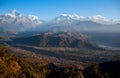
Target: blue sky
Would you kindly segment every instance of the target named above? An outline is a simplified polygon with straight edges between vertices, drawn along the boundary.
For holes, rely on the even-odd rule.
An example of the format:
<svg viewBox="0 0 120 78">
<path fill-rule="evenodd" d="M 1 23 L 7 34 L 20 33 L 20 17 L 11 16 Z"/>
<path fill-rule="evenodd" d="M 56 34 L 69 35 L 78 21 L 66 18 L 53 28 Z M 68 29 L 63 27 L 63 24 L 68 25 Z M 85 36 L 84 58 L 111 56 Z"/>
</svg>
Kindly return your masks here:
<svg viewBox="0 0 120 78">
<path fill-rule="evenodd" d="M 62 14 L 66 13 L 67 14 L 77 14 L 83 16 L 87 16 L 102 15 L 108 18 L 113 19 L 120 19 L 120 0 L 0 0 L 0 14 L 2 14 L 10 12 L 14 9 L 16 9 L 16 10 L 24 15 L 28 15 L 30 14 L 38 16 L 40 19 L 47 20 L 54 18 L 59 15 Z"/>
</svg>

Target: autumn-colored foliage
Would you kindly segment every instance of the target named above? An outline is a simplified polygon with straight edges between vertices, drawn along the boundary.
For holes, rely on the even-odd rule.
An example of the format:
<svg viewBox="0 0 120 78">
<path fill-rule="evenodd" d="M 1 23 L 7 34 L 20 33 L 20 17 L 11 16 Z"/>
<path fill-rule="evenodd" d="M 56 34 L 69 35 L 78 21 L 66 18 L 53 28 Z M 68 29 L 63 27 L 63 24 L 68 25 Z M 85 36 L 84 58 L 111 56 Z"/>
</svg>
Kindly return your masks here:
<svg viewBox="0 0 120 78">
<path fill-rule="evenodd" d="M 117 70 L 115 67 L 111 69 L 108 70 L 110 71 L 107 71 L 109 67 L 110 69 L 111 67 L 110 65 L 114 66 L 113 65 L 113 63 L 107 63 L 99 65 L 100 64 L 94 63 L 89 66 L 89 67 L 84 70 L 82 70 L 72 67 L 57 67 L 56 65 L 52 64 L 52 63 L 45 66 L 42 66 L 34 65 L 30 63 L 23 59 L 21 59 L 11 54 L 10 53 L 8 49 L 2 46 L 0 46 L 0 78 L 120 78 L 119 73 L 120 66 L 119 68 L 120 62 L 116 62 L 116 64 L 114 61 L 115 66 L 117 66 Z M 107 68 L 106 66 L 107 64 Z M 102 65 L 102 69 L 101 67 Z"/>
<path fill-rule="evenodd" d="M 84 76 L 83 76 L 81 71 L 79 70 L 80 71 L 70 68 L 60 68 L 54 69 L 46 67 L 48 66 L 44 66 L 32 65 L 32 64 L 28 62 L 23 59 L 20 59 L 9 53 L 9 50 L 2 46 L 0 46 L 0 78 L 57 78 L 55 77 L 60 78 L 84 78 Z"/>
</svg>

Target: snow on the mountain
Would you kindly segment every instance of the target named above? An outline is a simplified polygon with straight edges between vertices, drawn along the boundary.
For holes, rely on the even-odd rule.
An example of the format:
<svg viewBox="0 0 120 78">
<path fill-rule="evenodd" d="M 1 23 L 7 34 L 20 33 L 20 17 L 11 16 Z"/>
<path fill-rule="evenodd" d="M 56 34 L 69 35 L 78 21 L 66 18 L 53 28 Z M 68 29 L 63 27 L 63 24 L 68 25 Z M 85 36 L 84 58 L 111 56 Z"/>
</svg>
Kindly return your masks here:
<svg viewBox="0 0 120 78">
<path fill-rule="evenodd" d="M 57 17 L 57 22 L 64 21 L 68 21 L 72 20 L 77 21 L 75 20 L 79 21 L 77 20 L 82 21 L 92 21 L 97 23 L 106 24 L 115 24 L 120 23 L 120 20 L 117 20 L 109 19 L 101 15 L 89 16 L 88 17 L 80 16 L 76 14 L 70 14 L 72 15 L 68 14 L 61 14 L 61 15 Z"/>
<path fill-rule="evenodd" d="M 29 27 L 37 26 L 38 25 L 42 24 L 42 22 L 37 16 L 31 15 L 25 16 L 19 13 L 15 10 L 14 10 L 10 13 L 8 13 L 4 15 L 0 15 L 0 19 L 1 19 L 0 23 L 2 23 L 2 25 L 6 25 L 8 23 L 9 24 L 16 25 L 20 24 L 25 25 L 23 26 L 29 25 Z"/>
</svg>

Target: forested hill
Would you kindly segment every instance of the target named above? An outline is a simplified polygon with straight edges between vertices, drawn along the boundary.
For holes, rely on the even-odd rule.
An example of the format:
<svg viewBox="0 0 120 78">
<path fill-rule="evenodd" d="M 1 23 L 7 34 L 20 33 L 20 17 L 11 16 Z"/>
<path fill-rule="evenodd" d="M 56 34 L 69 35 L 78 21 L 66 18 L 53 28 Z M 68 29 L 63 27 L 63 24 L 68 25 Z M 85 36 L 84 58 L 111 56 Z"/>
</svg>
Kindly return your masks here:
<svg viewBox="0 0 120 78">
<path fill-rule="evenodd" d="M 62 68 L 58 67 L 53 64 L 49 64 L 45 66 L 32 65 L 32 64 L 28 62 L 23 59 L 21 59 L 11 54 L 10 55 L 10 51 L 4 47 L 2 46 L 0 46 L 0 78 L 84 78 L 84 77 L 81 71 L 79 70 L 76 71 L 76 69 L 69 67 L 64 68 L 64 67 Z"/>
<path fill-rule="evenodd" d="M 119 61 L 115 62 L 109 62 L 98 64 L 95 63 L 90 65 L 89 67 L 83 70 L 78 69 L 73 67 L 58 67 L 53 64 L 49 64 L 45 66 L 42 66 L 34 65 L 30 63 L 23 59 L 21 59 L 17 57 L 10 53 L 9 49 L 6 48 L 2 46 L 0 46 L 0 78 L 120 78 L 119 73 L 120 75 L 119 71 L 120 69 L 119 65 L 120 67 L 120 63 Z"/>
</svg>

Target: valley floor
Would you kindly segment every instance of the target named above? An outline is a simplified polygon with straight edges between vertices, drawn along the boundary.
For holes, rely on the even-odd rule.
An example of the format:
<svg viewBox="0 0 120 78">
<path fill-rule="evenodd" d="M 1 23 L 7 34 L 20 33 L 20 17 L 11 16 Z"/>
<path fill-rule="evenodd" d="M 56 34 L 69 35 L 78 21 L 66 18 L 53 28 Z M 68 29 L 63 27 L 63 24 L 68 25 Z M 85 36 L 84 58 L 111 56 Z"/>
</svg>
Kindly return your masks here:
<svg viewBox="0 0 120 78">
<path fill-rule="evenodd" d="M 29 46 L 25 45 L 16 45 L 12 46 L 6 46 L 11 50 L 12 50 L 13 53 L 21 58 L 25 58 L 27 60 L 33 63 L 43 65 L 49 63 L 53 63 L 57 65 L 62 66 L 63 64 L 66 65 L 70 65 L 81 66 L 79 65 L 84 66 L 81 68 L 85 68 L 83 67 L 86 66 L 93 62 L 98 62 L 113 61 L 120 60 L 120 51 L 118 50 L 90 50 L 75 48 L 60 48 L 58 47 L 54 48 L 56 47 L 52 48 L 54 47 L 49 48 L 45 47 Z"/>
</svg>

